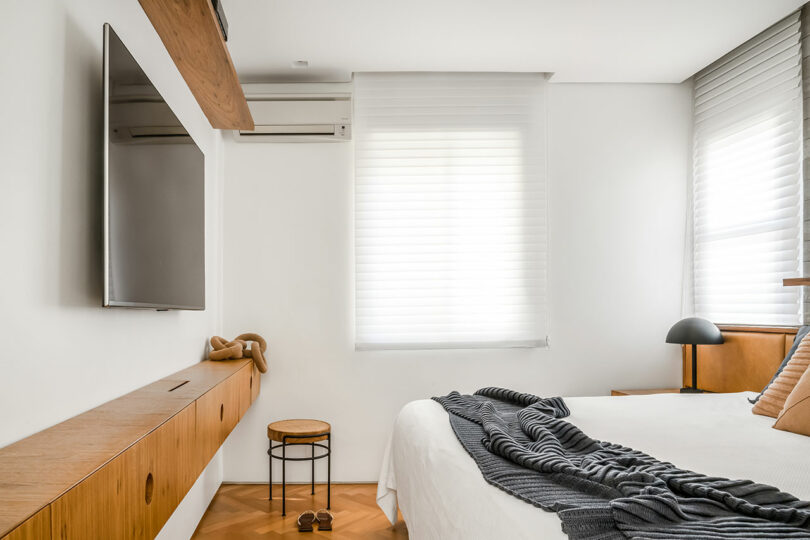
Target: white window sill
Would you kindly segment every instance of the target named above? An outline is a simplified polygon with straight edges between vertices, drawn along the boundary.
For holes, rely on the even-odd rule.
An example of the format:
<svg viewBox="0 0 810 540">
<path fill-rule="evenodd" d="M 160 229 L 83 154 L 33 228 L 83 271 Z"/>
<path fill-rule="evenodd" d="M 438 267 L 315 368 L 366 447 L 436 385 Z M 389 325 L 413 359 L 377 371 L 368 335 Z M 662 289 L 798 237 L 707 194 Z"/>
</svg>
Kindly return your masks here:
<svg viewBox="0 0 810 540">
<path fill-rule="evenodd" d="M 548 338 L 540 340 L 514 341 L 486 342 L 438 343 L 355 343 L 355 350 L 360 351 L 383 350 L 428 350 L 451 349 L 495 349 L 518 348 L 549 348 L 548 343 Z"/>
</svg>

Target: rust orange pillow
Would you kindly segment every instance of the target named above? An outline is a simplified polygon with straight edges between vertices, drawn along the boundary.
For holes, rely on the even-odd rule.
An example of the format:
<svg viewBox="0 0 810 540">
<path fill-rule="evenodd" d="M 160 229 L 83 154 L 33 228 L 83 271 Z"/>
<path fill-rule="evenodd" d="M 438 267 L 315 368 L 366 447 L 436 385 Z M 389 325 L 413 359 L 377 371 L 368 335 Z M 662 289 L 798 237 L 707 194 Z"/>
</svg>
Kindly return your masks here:
<svg viewBox="0 0 810 540">
<path fill-rule="evenodd" d="M 778 429 L 808 436 L 810 436 L 810 368 L 802 376 L 797 383 L 793 390 L 787 398 L 783 409 L 773 427 Z"/>
<path fill-rule="evenodd" d="M 804 337 L 790 360 L 778 376 L 763 393 L 752 409 L 752 413 L 777 418 L 784 407 L 786 400 L 810 365 L 810 334 Z"/>
</svg>

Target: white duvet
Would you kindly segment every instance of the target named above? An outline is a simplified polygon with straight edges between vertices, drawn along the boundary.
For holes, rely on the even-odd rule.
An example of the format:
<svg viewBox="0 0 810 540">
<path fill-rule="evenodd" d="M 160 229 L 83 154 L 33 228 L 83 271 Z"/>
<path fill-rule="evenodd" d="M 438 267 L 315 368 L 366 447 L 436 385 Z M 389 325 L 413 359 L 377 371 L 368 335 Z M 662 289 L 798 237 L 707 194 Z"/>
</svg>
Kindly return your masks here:
<svg viewBox="0 0 810 540">
<path fill-rule="evenodd" d="M 752 414 L 747 398 L 756 395 L 751 393 L 690 395 L 670 394 L 638 396 L 565 398 L 571 412 L 569 420 L 591 437 L 631 447 L 683 468 L 710 475 L 732 478 L 744 478 L 775 486 L 804 500 L 810 500 L 810 438 L 772 429 L 773 419 Z M 408 403 L 399 414 L 384 458 L 378 487 L 377 502 L 392 523 L 396 521 L 398 504 L 412 539 L 564 539 L 556 514 L 540 510 L 486 483 L 475 463 L 457 440 L 443 408 L 431 399 Z"/>
</svg>

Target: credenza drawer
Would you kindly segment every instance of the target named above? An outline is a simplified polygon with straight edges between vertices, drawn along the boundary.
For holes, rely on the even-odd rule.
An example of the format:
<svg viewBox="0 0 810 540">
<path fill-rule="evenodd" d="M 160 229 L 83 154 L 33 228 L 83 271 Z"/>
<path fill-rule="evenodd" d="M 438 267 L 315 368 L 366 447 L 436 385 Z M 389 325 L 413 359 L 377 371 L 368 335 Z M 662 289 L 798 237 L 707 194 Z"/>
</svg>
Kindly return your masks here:
<svg viewBox="0 0 810 540">
<path fill-rule="evenodd" d="M 137 442 L 51 504 L 51 529 L 53 538 L 63 540 L 83 540 L 152 539 L 158 533 L 197 477 L 193 461 L 195 436 L 196 407 L 192 404 Z"/>
<path fill-rule="evenodd" d="M 241 368 L 222 383 L 207 392 L 197 400 L 196 422 L 197 430 L 197 464 L 198 474 L 202 471 L 248 409 L 251 403 L 251 385 L 256 383 L 255 377 L 251 383 L 254 363 L 250 362 Z"/>
</svg>

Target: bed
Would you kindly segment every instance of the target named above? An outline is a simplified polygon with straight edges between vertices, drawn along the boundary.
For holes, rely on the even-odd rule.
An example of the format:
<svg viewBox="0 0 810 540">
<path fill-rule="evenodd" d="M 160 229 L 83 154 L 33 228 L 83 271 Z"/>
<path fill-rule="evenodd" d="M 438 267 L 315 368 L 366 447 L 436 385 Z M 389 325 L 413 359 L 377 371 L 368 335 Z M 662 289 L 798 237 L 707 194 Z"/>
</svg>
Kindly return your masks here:
<svg viewBox="0 0 810 540">
<path fill-rule="evenodd" d="M 743 478 L 775 486 L 804 500 L 810 500 L 810 467 L 806 464 L 810 450 L 810 438 L 772 429 L 773 419 L 752 414 L 748 398 L 757 395 L 751 392 L 687 395 L 665 394 L 639 396 L 565 398 L 572 415 L 567 419 L 592 437 L 629 446 L 686 469 L 731 478 Z M 401 511 L 411 536 L 416 539 L 565 539 L 556 514 L 538 509 L 487 483 L 473 460 L 458 441 L 449 423 L 448 413 L 437 403 L 429 399 L 408 403 L 399 414 L 385 454 L 378 486 L 377 502 L 393 524 L 397 518 L 397 506 Z"/>
</svg>

